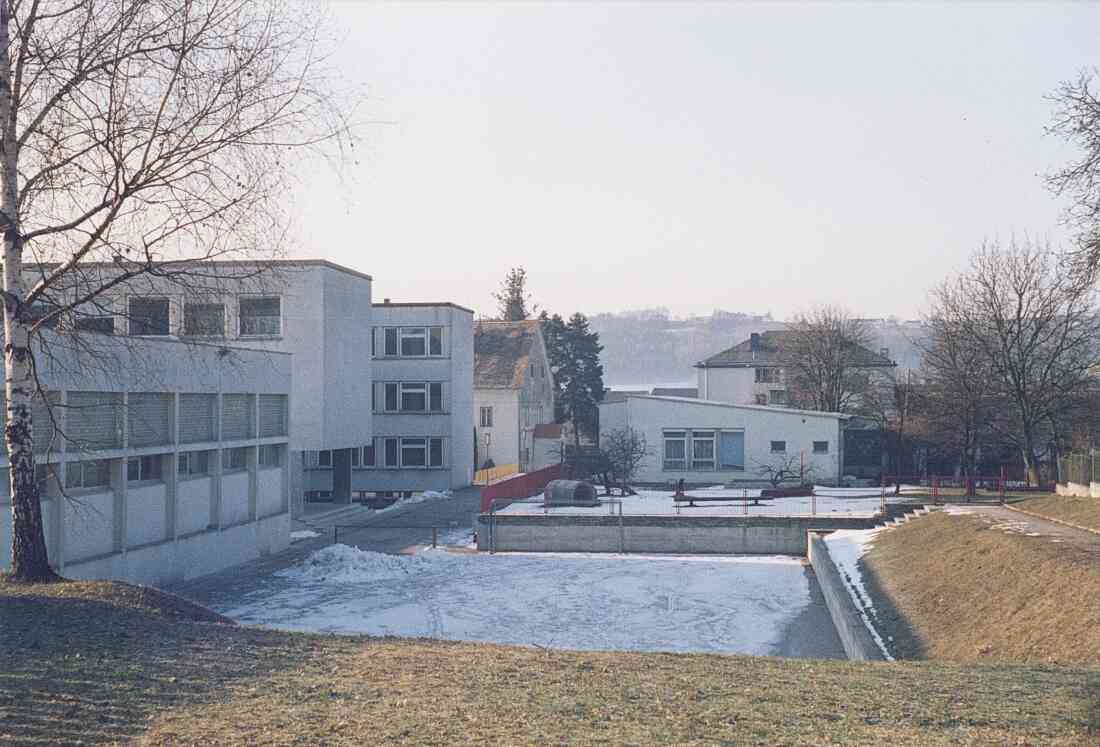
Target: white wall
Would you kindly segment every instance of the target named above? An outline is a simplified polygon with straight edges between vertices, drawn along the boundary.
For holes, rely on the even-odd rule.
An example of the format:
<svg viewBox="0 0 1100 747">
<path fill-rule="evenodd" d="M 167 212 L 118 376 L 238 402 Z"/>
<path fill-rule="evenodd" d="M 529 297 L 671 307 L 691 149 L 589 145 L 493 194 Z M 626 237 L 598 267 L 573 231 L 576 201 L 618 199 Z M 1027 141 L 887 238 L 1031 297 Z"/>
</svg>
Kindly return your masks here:
<svg viewBox="0 0 1100 747">
<path fill-rule="evenodd" d="M 186 479 L 180 479 L 177 484 L 177 533 L 182 536 L 204 531 L 212 524 L 211 517 L 211 492 L 213 482 L 212 478 L 203 476 Z"/>
<path fill-rule="evenodd" d="M 373 429 L 375 437 L 425 436 L 445 438 L 445 469 L 361 469 L 353 471 L 352 486 L 355 491 L 412 491 L 457 489 L 471 484 L 473 469 L 473 432 L 471 427 L 473 402 L 473 313 L 449 304 L 378 304 L 373 307 L 373 323 L 376 329 L 391 326 L 440 326 L 444 329 L 442 357 L 416 358 L 386 357 L 382 355 L 384 339 L 380 330 L 376 337 L 376 356 L 373 362 L 373 374 L 375 382 L 443 382 L 445 413 L 396 413 L 374 412 Z"/>
<path fill-rule="evenodd" d="M 755 394 L 757 390 L 755 383 L 755 370 L 751 368 L 725 368 L 710 367 L 697 369 L 699 399 L 736 404 L 755 404 Z M 766 393 L 766 388 L 759 390 Z"/>
<path fill-rule="evenodd" d="M 786 455 L 796 457 L 804 451 L 805 465 L 813 467 L 815 480 L 832 481 L 838 479 L 841 435 L 840 420 L 834 416 L 780 408 L 741 406 L 681 399 L 631 396 L 622 402 L 600 405 L 601 433 L 626 425 L 639 430 L 644 435 L 652 453 L 642 464 L 637 478 L 638 482 L 665 483 L 682 478 L 693 483 L 740 481 L 762 481 L 758 466 L 775 462 L 780 457 L 770 452 L 770 441 L 786 441 Z M 663 470 L 663 430 L 692 429 L 743 430 L 745 434 L 745 470 L 738 470 Z M 813 454 L 813 441 L 828 441 L 828 454 Z"/>
<path fill-rule="evenodd" d="M 478 447 L 478 468 L 482 466 L 488 458 L 498 466 L 519 463 L 520 415 L 518 390 L 508 389 L 475 389 L 472 419 L 477 429 Z M 483 429 L 480 424 L 480 408 L 484 406 L 491 406 L 493 410 L 493 427 Z M 485 446 L 485 433 L 491 436 L 488 450 Z"/>
<path fill-rule="evenodd" d="M 130 485 L 127 490 L 126 503 L 126 546 L 130 548 L 165 540 L 168 536 L 166 515 L 167 497 L 167 487 L 163 482 L 149 485 Z"/>
<path fill-rule="evenodd" d="M 221 526 L 230 526 L 244 522 L 249 519 L 249 474 L 246 470 L 223 474 L 221 486 Z"/>
<path fill-rule="evenodd" d="M 74 495 L 72 502 L 62 498 L 64 517 L 64 551 L 66 563 L 108 554 L 114 550 L 113 524 L 114 520 L 114 494 L 108 493 L 88 493 Z"/>
<path fill-rule="evenodd" d="M 257 515 L 261 518 L 283 513 L 283 505 L 286 492 L 284 481 L 284 469 L 280 467 L 260 468 L 257 473 Z"/>
</svg>

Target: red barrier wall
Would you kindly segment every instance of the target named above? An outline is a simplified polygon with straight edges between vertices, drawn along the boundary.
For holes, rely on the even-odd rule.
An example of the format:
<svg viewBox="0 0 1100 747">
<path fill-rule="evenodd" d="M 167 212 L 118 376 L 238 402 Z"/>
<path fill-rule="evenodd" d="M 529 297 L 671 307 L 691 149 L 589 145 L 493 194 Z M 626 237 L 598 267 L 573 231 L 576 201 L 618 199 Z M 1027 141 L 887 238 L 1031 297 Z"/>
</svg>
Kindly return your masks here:
<svg viewBox="0 0 1100 747">
<path fill-rule="evenodd" d="M 489 511 L 490 505 L 493 500 L 518 499 L 530 497 L 542 491 L 549 482 L 559 477 L 561 472 L 561 464 L 549 466 L 532 472 L 518 474 L 481 488 L 480 497 L 480 509 L 483 513 Z"/>
</svg>

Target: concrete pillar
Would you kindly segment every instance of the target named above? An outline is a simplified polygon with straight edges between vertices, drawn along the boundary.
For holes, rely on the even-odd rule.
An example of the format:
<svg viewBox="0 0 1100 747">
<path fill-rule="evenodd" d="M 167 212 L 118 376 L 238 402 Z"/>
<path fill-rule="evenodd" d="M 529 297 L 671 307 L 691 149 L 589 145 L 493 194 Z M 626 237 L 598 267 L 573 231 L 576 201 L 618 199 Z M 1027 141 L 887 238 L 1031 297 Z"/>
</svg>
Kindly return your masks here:
<svg viewBox="0 0 1100 747">
<path fill-rule="evenodd" d="M 351 459 L 351 449 L 333 449 L 332 454 L 332 493 L 333 503 L 351 503 L 352 468 Z"/>
</svg>

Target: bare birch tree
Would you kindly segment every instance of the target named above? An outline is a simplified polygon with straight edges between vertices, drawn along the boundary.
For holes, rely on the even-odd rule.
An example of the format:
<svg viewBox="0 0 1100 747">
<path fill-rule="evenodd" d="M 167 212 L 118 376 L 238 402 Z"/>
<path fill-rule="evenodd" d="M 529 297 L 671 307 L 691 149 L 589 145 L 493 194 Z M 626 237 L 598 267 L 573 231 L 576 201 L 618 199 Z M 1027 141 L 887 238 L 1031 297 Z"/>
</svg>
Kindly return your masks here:
<svg viewBox="0 0 1100 747">
<path fill-rule="evenodd" d="M 941 296 L 940 302 L 949 301 L 949 312 L 965 346 L 975 346 L 992 370 L 999 391 L 1008 408 L 989 421 L 1019 447 L 1030 481 L 1040 483 L 1040 459 L 1071 409 L 1091 390 L 1091 372 L 1097 360 L 1098 322 L 1092 286 L 1081 283 L 1072 270 L 1073 257 L 1028 240 L 1012 242 L 1006 247 L 987 241 L 972 257 L 969 269 L 959 276 L 950 294 Z"/>
<path fill-rule="evenodd" d="M 11 577 L 21 581 L 51 580 L 35 474 L 30 403 L 37 390 L 32 341 L 44 327 L 64 328 L 75 311 L 95 308 L 101 299 L 136 280 L 153 277 L 179 284 L 257 273 L 256 265 L 225 266 L 213 271 L 203 260 L 271 257 L 279 250 L 286 192 L 303 149 L 346 140 L 348 129 L 333 96 L 318 47 L 323 21 L 314 4 L 241 0 L 0 0 L 0 218 L 3 222 L 3 284 L 7 421 L 4 436 L 9 458 L 13 530 Z"/>
</svg>

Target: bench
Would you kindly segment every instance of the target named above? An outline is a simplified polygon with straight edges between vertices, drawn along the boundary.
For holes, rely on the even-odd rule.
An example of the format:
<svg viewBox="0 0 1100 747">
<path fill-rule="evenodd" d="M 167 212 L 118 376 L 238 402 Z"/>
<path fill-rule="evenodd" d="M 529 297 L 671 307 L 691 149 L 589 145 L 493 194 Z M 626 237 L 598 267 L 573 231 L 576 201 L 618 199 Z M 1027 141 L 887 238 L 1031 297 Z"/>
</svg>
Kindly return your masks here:
<svg viewBox="0 0 1100 747">
<path fill-rule="evenodd" d="M 773 497 L 761 496 L 750 496 L 718 495 L 696 496 L 680 493 L 676 493 L 673 497 L 674 503 L 682 503 L 687 502 L 689 507 L 695 507 L 696 502 L 717 502 L 730 503 L 738 505 L 749 505 L 758 506 L 763 505 L 761 501 L 767 502 L 773 500 Z"/>
</svg>

